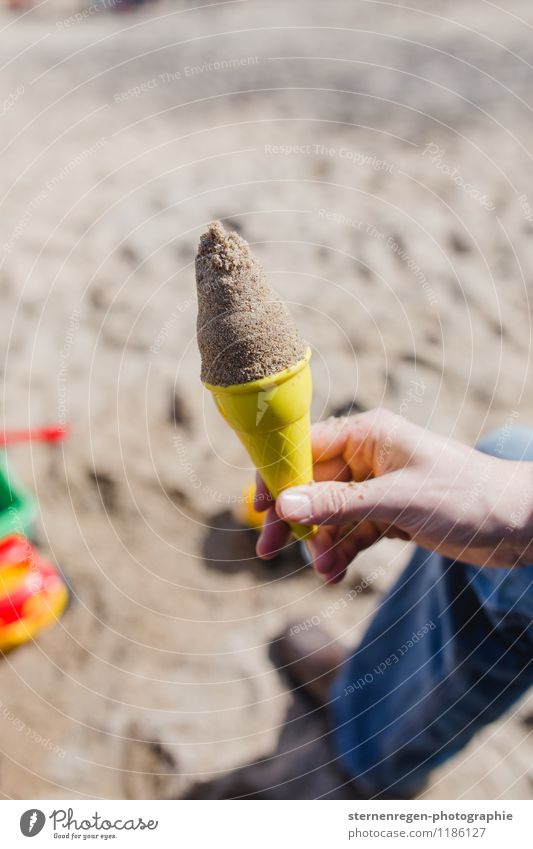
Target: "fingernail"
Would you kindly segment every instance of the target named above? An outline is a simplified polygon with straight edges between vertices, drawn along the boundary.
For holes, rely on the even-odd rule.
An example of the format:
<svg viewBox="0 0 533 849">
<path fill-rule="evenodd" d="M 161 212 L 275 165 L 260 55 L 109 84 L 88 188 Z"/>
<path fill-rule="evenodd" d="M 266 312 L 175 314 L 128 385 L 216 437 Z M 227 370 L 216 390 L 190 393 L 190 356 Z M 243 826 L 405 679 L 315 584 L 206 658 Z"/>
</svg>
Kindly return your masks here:
<svg viewBox="0 0 533 849">
<path fill-rule="evenodd" d="M 304 523 L 311 520 L 311 498 L 305 493 L 293 492 L 282 493 L 277 500 L 280 508 L 281 508 L 282 518 L 302 522 Z"/>
</svg>

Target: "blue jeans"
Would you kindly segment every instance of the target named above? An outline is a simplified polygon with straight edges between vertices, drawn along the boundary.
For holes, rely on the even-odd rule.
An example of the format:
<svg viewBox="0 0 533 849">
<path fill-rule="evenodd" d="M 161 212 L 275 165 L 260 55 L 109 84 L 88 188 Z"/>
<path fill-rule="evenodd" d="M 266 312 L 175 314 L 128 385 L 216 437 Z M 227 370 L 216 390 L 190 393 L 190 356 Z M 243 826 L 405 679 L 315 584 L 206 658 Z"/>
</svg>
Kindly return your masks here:
<svg viewBox="0 0 533 849">
<path fill-rule="evenodd" d="M 430 771 L 464 747 L 479 729 L 501 716 L 533 683 L 533 565 L 512 569 L 479 568 L 418 548 L 403 574 L 382 601 L 359 647 L 345 664 L 334 683 L 331 707 L 331 722 L 334 746 L 345 769 L 367 796 L 411 796 L 420 789 Z M 506 428 L 482 440 L 477 449 L 507 459 L 533 461 L 533 431 L 528 428 Z"/>
</svg>

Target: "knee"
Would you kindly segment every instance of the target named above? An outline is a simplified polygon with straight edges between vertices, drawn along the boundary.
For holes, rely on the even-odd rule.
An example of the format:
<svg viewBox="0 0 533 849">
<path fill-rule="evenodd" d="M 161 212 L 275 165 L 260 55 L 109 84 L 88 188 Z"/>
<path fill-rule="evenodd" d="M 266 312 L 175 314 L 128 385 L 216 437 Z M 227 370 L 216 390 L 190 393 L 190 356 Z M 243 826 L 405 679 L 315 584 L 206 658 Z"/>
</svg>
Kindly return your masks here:
<svg viewBox="0 0 533 849">
<path fill-rule="evenodd" d="M 476 448 L 484 453 L 503 459 L 533 461 L 533 428 L 505 426 L 496 430 L 484 437 L 476 444 Z"/>
</svg>

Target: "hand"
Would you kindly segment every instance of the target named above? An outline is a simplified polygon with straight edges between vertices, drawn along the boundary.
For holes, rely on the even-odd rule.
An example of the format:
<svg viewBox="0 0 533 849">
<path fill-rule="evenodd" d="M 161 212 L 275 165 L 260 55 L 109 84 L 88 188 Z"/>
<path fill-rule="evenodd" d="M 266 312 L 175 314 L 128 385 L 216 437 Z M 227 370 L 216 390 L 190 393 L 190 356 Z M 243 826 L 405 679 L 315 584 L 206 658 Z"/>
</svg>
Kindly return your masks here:
<svg viewBox="0 0 533 849">
<path fill-rule="evenodd" d="M 348 418 L 332 419 L 313 425 L 312 438 L 315 483 L 285 490 L 274 502 L 260 479 L 256 490 L 255 508 L 268 513 L 256 549 L 259 556 L 268 560 L 285 546 L 291 536 L 286 522 L 319 524 L 318 534 L 307 543 L 317 572 L 330 584 L 340 581 L 356 555 L 383 537 L 406 539 L 451 558 L 482 566 L 514 566 L 533 561 L 533 463 L 509 461 L 486 455 L 458 442 L 425 430 L 386 410 L 375 410 Z"/>
</svg>

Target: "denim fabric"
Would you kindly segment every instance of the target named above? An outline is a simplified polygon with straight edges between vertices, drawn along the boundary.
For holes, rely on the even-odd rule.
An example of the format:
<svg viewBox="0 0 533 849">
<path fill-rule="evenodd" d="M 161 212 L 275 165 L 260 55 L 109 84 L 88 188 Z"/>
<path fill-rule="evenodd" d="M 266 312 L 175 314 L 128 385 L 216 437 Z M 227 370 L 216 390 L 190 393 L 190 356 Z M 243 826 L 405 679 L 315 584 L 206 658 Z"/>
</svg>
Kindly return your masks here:
<svg viewBox="0 0 533 849">
<path fill-rule="evenodd" d="M 345 664 L 332 689 L 331 716 L 334 745 L 345 769 L 367 795 L 410 796 L 418 791 L 430 771 L 466 745 L 478 729 L 500 717 L 533 683 L 533 565 L 514 569 L 488 569 L 451 561 L 437 554 L 418 548 L 403 574 L 382 601 L 359 647 Z M 482 440 L 477 449 L 507 459 L 533 461 L 533 429 L 507 427 Z"/>
</svg>

